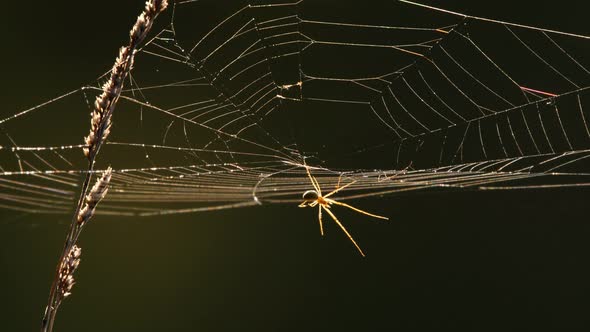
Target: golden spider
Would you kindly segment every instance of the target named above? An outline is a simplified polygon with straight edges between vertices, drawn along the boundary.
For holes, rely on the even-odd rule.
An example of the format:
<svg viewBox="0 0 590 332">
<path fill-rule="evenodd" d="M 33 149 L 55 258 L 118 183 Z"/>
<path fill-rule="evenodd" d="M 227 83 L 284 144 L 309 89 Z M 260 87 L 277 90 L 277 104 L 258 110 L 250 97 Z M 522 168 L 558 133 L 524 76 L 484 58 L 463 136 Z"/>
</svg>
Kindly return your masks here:
<svg viewBox="0 0 590 332">
<path fill-rule="evenodd" d="M 322 209 L 324 209 L 342 230 L 364 258 L 365 254 L 349 233 L 347 230 L 330 209 L 332 204 L 343 206 L 365 215 L 380 219 L 389 220 L 388 217 L 381 216 L 370 213 L 344 203 L 328 198 L 332 195 L 354 184 L 357 181 L 353 181 L 341 187 L 338 185 L 334 190 L 323 196 L 319 183 L 311 174 L 308 166 L 304 166 L 306 167 L 307 174 L 311 182 L 314 189 L 304 192 L 302 197 L 304 201 L 298 207 L 312 207 L 319 206 L 318 211 L 318 217 L 320 229 L 320 235 L 324 235 L 322 219 Z"/>
</svg>

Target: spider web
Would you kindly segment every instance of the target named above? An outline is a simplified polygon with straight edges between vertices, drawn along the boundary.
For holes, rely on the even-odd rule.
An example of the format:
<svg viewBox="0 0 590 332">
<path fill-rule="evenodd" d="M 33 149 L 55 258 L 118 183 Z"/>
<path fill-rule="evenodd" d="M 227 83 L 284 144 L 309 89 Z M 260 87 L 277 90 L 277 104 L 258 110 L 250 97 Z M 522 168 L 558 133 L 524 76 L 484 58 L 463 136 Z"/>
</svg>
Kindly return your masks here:
<svg viewBox="0 0 590 332">
<path fill-rule="evenodd" d="M 419 190 L 470 188 L 483 189 L 527 189 L 543 187 L 587 186 L 590 154 L 588 36 L 468 16 L 406 1 L 347 3 L 329 6 L 315 1 L 235 1 L 220 9 L 215 1 L 177 1 L 139 53 L 115 113 L 112 133 L 98 156 L 97 173 L 111 164 L 114 170 L 109 193 L 98 212 L 103 214 L 146 215 L 189 212 L 273 203 L 299 202 L 301 193 L 312 188 L 304 167 L 308 166 L 324 190 L 355 182 L 337 195 L 341 200 Z M 86 167 L 81 138 L 88 132 L 88 112 L 108 73 L 91 83 L 33 108 L 0 116 L 0 208 L 43 213 L 71 213 Z"/>
</svg>

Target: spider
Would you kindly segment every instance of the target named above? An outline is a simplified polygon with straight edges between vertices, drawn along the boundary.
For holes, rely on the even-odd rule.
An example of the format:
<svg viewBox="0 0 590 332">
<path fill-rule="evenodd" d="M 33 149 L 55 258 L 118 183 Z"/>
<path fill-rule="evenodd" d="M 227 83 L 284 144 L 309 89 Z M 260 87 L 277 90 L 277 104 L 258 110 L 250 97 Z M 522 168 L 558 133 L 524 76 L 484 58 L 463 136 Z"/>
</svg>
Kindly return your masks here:
<svg viewBox="0 0 590 332">
<path fill-rule="evenodd" d="M 314 190 L 309 190 L 304 192 L 302 197 L 304 201 L 298 206 L 301 208 L 319 206 L 318 211 L 318 216 L 321 236 L 325 235 L 324 234 L 322 218 L 322 209 L 324 209 L 342 230 L 353 244 L 362 256 L 365 257 L 365 254 L 347 230 L 330 209 L 332 204 L 343 206 L 365 215 L 380 219 L 389 220 L 389 218 L 373 214 L 344 203 L 335 200 L 330 198 L 329 197 L 355 183 L 357 181 L 353 181 L 343 186 L 337 185 L 336 189 L 325 195 L 323 195 L 318 181 L 312 176 L 308 166 L 304 166 L 306 167 L 307 174 L 313 186 Z"/>
</svg>

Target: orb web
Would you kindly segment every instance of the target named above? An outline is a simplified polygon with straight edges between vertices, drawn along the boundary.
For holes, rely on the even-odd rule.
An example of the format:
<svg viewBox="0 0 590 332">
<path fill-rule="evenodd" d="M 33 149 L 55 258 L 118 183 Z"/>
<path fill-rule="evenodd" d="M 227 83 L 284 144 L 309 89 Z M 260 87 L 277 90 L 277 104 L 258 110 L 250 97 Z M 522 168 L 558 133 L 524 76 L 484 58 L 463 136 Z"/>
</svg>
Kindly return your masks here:
<svg viewBox="0 0 590 332">
<path fill-rule="evenodd" d="M 590 154 L 588 36 L 465 15 L 407 1 L 340 3 L 336 5 L 304 0 L 296 1 L 234 1 L 220 9 L 213 1 L 176 1 L 146 44 L 141 48 L 114 115 L 112 133 L 98 157 L 96 173 L 112 165 L 113 171 L 110 191 L 98 213 L 122 215 L 156 215 L 299 201 L 301 194 L 312 187 L 306 174 L 307 166 L 325 189 L 356 181 L 338 196 L 342 200 L 410 191 L 452 188 L 501 189 L 529 189 L 543 187 L 587 186 Z M 88 112 L 108 73 L 92 83 L 24 111 L 4 111 L 0 119 L 0 208 L 43 213 L 70 213 L 86 169 L 82 138 L 88 130 Z"/>
</svg>

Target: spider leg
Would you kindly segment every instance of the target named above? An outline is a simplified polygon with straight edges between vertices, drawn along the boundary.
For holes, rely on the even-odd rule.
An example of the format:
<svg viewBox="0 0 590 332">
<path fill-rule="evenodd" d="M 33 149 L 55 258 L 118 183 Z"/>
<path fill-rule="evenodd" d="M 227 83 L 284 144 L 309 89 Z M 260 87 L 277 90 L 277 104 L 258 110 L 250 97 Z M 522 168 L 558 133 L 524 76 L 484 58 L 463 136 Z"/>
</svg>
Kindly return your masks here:
<svg viewBox="0 0 590 332">
<path fill-rule="evenodd" d="M 306 165 L 305 164 L 306 171 L 309 178 L 310 179 L 315 190 L 318 194 L 320 196 L 322 196 L 321 191 L 319 184 L 315 178 L 315 177 L 312 176 L 308 166 Z"/>
<path fill-rule="evenodd" d="M 318 221 L 319 219 L 320 232 L 321 236 L 324 236 L 323 224 L 322 219 L 322 206 L 320 205 L 318 209 Z"/>
<path fill-rule="evenodd" d="M 332 212 L 327 208 L 325 208 L 326 211 L 331 217 L 338 225 L 343 231 L 354 245 L 363 257 L 365 257 L 365 254 L 346 229 Z M 324 208 L 324 206 L 320 204 L 320 209 Z"/>
<path fill-rule="evenodd" d="M 329 193 L 322 197 L 326 198 L 346 188 L 355 183 L 356 183 L 356 180 L 355 180 L 341 187 L 337 187 L 336 189 Z"/>
<path fill-rule="evenodd" d="M 298 205 L 298 207 L 303 208 L 307 206 L 307 201 L 306 201 L 302 202 L 302 203 Z"/>
<path fill-rule="evenodd" d="M 376 215 L 357 208 L 352 206 L 345 203 L 339 202 L 332 199 L 326 199 L 326 201 L 330 204 L 334 204 L 346 207 L 362 214 L 370 216 L 376 218 L 380 219 L 389 220 L 389 218 L 387 217 Z"/>
</svg>

